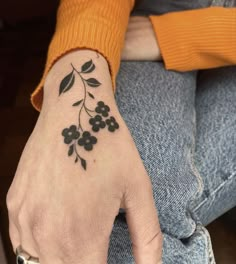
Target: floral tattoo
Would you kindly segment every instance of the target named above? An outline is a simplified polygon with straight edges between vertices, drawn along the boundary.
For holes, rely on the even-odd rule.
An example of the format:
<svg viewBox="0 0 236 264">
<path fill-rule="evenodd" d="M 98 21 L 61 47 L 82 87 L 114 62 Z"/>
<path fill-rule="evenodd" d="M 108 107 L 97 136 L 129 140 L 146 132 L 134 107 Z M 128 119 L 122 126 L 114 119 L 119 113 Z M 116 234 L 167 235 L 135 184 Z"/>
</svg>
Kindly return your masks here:
<svg viewBox="0 0 236 264">
<path fill-rule="evenodd" d="M 90 60 L 83 64 L 79 72 L 71 63 L 72 70 L 69 74 L 64 77 L 60 84 L 59 91 L 59 96 L 68 91 L 73 87 L 75 80 L 76 76 L 79 76 L 83 84 L 83 97 L 78 100 L 71 105 L 74 107 L 79 107 L 78 114 L 78 125 L 73 124 L 68 128 L 64 128 L 62 132 L 62 136 L 64 137 L 64 143 L 68 145 L 68 156 L 74 155 L 76 164 L 79 161 L 84 170 L 86 170 L 87 164 L 86 160 L 79 155 L 79 150 L 82 149 L 89 151 L 93 150 L 94 146 L 98 140 L 94 134 L 100 131 L 105 129 L 107 126 L 107 131 L 113 132 L 119 128 L 119 125 L 114 117 L 110 115 L 110 107 L 102 101 L 97 101 L 93 109 L 89 109 L 86 104 L 88 100 L 92 100 L 96 101 L 94 94 L 92 92 L 93 89 L 99 87 L 101 84 L 97 79 L 93 78 L 84 78 L 84 76 L 94 71 L 96 67 L 92 60 Z M 86 124 L 90 126 L 91 132 L 89 129 L 85 130 L 81 123 L 81 116 L 83 110 L 88 116 L 88 122 Z"/>
</svg>

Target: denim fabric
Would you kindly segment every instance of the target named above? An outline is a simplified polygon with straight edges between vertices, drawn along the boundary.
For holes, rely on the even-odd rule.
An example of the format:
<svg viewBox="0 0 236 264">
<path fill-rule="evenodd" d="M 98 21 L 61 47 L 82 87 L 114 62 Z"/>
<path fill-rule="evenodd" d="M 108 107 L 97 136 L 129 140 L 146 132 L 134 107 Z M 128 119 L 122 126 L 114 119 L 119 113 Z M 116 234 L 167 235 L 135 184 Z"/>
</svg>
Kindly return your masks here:
<svg viewBox="0 0 236 264">
<path fill-rule="evenodd" d="M 116 101 L 119 109 L 132 135 L 143 162 L 152 182 L 154 198 L 159 214 L 160 225 L 164 235 L 163 258 L 163 264 L 208 264 L 215 263 L 209 235 L 202 223 L 209 222 L 236 204 L 235 195 L 232 199 L 227 192 L 231 192 L 236 188 L 235 171 L 235 147 L 236 143 L 234 132 L 236 128 L 235 119 L 235 107 L 233 103 L 236 99 L 236 79 L 232 76 L 236 69 L 231 67 L 230 81 L 224 82 L 224 74 L 226 70 L 222 70 L 221 83 L 209 81 L 214 78 L 214 72 L 209 80 L 203 75 L 198 78 L 197 72 L 180 73 L 172 71 L 166 71 L 162 63 L 156 62 L 122 62 L 117 79 Z M 116 219 L 110 239 L 108 258 L 108 264 L 129 264 L 134 263 L 129 235 L 124 213 L 120 213 Z M 219 166 L 216 174 L 212 178 L 212 170 L 208 170 L 209 166 L 213 162 Z M 210 99 L 212 108 L 220 102 L 220 112 L 213 112 L 208 106 Z M 218 138 L 208 138 L 209 133 L 213 132 L 215 128 L 219 129 L 219 133 L 212 133 Z M 220 96 L 227 84 L 228 96 Z M 220 167 L 224 164 L 223 174 L 220 174 Z M 221 185 L 220 191 L 216 192 L 217 187 L 217 183 Z M 216 93 L 214 89 L 217 83 L 218 87 Z M 205 92 L 208 99 L 203 100 Z M 195 154 L 197 158 L 197 167 L 195 163 Z M 196 124 L 196 116 L 200 124 Z M 230 151 L 230 157 L 228 160 L 228 151 Z M 206 189 L 209 193 L 206 199 Z M 230 109 L 226 108 L 230 103 Z M 229 127 L 225 127 L 226 122 Z M 212 196 L 210 192 L 215 192 Z M 211 158 L 210 153 L 214 154 Z"/>
<path fill-rule="evenodd" d="M 160 15 L 168 12 L 172 12 L 185 10 L 194 9 L 204 8 L 212 6 L 216 6 L 231 7 L 236 6 L 236 0 L 141 0 L 139 4 L 136 5 L 131 14 L 132 15 L 152 15 L 150 14 L 156 15 Z"/>
<path fill-rule="evenodd" d="M 156 15 L 160 15 L 168 12 L 172 12 L 176 11 L 194 9 L 203 8 L 207 7 L 211 5 L 212 0 L 160 0 L 141 0 L 140 3 L 135 8 L 132 12 L 132 15 L 149 15 L 151 14 Z M 220 2 L 225 1 L 223 0 L 219 0 Z"/>
<path fill-rule="evenodd" d="M 236 0 L 212 0 L 211 6 L 212 4 L 212 6 L 216 6 L 231 7 L 235 7 L 236 5 Z"/>
<path fill-rule="evenodd" d="M 196 200 L 192 208 L 196 217 L 198 216 L 202 224 L 206 225 L 231 208 L 236 205 L 236 115 L 236 67 L 226 67 L 223 68 L 201 71 L 198 78 L 198 87 L 196 101 L 197 116 L 196 117 L 197 129 L 196 146 L 195 163 L 202 177 L 204 185 L 204 189 L 203 194 L 200 198 Z"/>
</svg>

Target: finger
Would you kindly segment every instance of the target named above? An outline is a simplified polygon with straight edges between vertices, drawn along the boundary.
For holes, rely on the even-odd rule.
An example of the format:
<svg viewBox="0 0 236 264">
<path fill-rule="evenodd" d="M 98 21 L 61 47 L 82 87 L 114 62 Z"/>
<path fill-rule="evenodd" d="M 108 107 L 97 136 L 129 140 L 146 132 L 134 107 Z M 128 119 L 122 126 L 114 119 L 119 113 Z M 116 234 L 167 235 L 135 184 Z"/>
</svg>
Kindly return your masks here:
<svg viewBox="0 0 236 264">
<path fill-rule="evenodd" d="M 14 252 L 16 253 L 16 249 L 20 244 L 20 236 L 17 228 L 15 224 L 11 221 L 9 221 L 9 234 L 12 246 Z"/>
<path fill-rule="evenodd" d="M 154 202 L 151 183 L 149 178 L 144 169 L 142 174 L 136 170 L 139 176 L 135 177 L 135 184 L 133 181 L 127 189 L 125 197 L 125 204 L 126 216 L 132 242 L 132 247 L 135 260 L 137 264 L 147 264 L 145 263 L 154 264 L 161 263 L 162 249 L 162 236 L 160 228 L 157 214 L 157 210 Z"/>
<path fill-rule="evenodd" d="M 38 258 L 38 255 L 36 243 L 33 237 L 31 228 L 28 220 L 24 213 L 18 213 L 17 218 L 17 225 L 19 233 L 20 240 L 20 244 L 23 249 L 31 256 L 37 258 Z"/>
<path fill-rule="evenodd" d="M 38 258 L 38 253 L 34 239 L 32 237 L 31 233 L 28 233 L 30 232 L 25 230 L 23 234 L 22 232 L 20 235 L 21 239 L 21 243 L 20 243 L 23 249 L 31 256 L 35 258 Z"/>
</svg>

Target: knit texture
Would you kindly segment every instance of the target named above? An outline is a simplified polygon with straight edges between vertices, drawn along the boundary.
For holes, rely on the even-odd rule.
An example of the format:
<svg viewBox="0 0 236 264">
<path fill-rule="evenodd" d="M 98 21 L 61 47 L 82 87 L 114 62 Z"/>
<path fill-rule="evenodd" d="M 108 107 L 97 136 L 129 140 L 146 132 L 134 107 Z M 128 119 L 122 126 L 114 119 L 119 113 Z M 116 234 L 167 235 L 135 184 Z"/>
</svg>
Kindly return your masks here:
<svg viewBox="0 0 236 264">
<path fill-rule="evenodd" d="M 179 71 L 187 71 L 195 69 L 203 69 L 236 64 L 236 8 L 211 7 L 202 9 L 169 13 L 159 16 L 149 16 L 152 23 L 166 68 Z M 31 96 L 31 101 L 33 105 L 37 110 L 41 109 L 43 98 L 43 87 L 46 76 L 54 63 L 65 54 L 73 50 L 85 48 L 95 50 L 104 56 L 108 63 L 112 80 L 112 85 L 114 92 L 116 87 L 116 77 L 119 70 L 121 53 L 124 44 L 125 34 L 128 24 L 130 13 L 134 5 L 134 0 L 117 0 L 113 1 L 109 0 L 61 0 L 58 12 L 56 29 L 49 47 L 45 69 L 41 81 Z"/>
<path fill-rule="evenodd" d="M 236 8 L 211 7 L 208 8 L 171 13 L 159 16 L 150 16 L 150 17 L 166 68 L 170 70 L 185 71 L 212 68 L 236 64 Z"/>
</svg>

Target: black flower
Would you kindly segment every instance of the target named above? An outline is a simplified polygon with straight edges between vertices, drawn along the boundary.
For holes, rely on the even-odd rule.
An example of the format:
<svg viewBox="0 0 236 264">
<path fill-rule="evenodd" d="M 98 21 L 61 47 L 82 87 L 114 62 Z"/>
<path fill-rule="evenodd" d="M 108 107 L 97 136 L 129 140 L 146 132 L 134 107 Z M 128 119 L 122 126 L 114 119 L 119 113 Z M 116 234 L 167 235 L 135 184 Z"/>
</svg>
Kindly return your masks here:
<svg viewBox="0 0 236 264">
<path fill-rule="evenodd" d="M 69 128 L 65 128 L 62 132 L 62 134 L 64 137 L 64 141 L 66 144 L 70 144 L 72 141 L 73 140 L 78 139 L 80 135 L 79 131 L 77 131 L 77 127 L 75 125 L 71 125 Z"/>
<path fill-rule="evenodd" d="M 93 149 L 93 144 L 96 144 L 97 140 L 97 138 L 91 135 L 90 132 L 86 131 L 84 132 L 83 132 L 82 136 L 83 137 L 78 140 L 78 144 L 81 146 L 84 146 L 85 150 L 87 150 L 88 151 Z"/>
<path fill-rule="evenodd" d="M 109 106 L 104 104 L 104 102 L 100 101 L 97 103 L 97 108 L 96 106 L 95 111 L 105 117 L 109 116 L 108 115 L 108 113 L 110 110 Z"/>
<path fill-rule="evenodd" d="M 119 126 L 114 117 L 113 116 L 108 119 L 106 119 L 106 124 L 108 125 L 108 129 L 111 133 L 112 132 L 119 128 Z"/>
<path fill-rule="evenodd" d="M 103 121 L 101 116 L 99 115 L 94 116 L 96 117 L 90 118 L 89 122 L 92 126 L 92 130 L 95 132 L 98 132 L 100 128 L 104 128 L 106 125 L 104 121 Z"/>
</svg>

